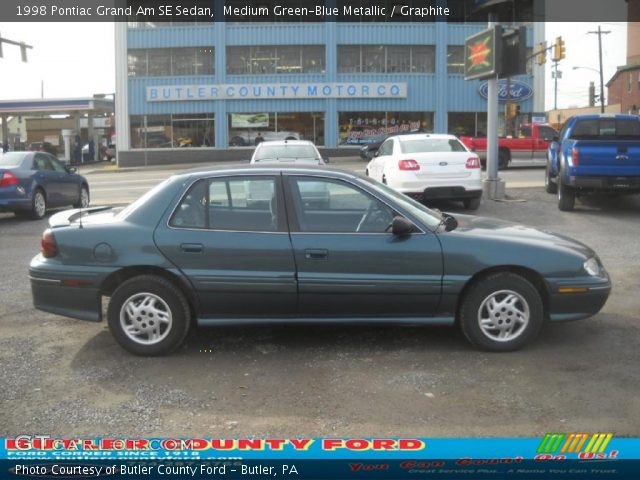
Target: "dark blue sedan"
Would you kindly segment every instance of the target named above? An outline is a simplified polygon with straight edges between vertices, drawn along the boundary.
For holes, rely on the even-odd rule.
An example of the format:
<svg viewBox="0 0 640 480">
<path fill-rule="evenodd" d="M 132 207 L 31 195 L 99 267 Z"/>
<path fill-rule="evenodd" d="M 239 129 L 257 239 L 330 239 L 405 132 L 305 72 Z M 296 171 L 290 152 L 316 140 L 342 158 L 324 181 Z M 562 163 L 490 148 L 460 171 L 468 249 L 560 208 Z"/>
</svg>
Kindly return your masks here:
<svg viewBox="0 0 640 480">
<path fill-rule="evenodd" d="M 89 321 L 102 321 L 102 298 L 109 297 L 107 320 L 113 336 L 126 349 L 138 355 L 159 355 L 180 346 L 192 326 L 234 323 L 296 322 L 393 322 L 459 326 L 466 337 L 479 348 L 497 351 L 515 350 L 535 338 L 543 323 L 581 319 L 596 314 L 604 304 L 611 288 L 609 278 L 594 250 L 577 241 L 521 225 L 466 215 L 452 216 L 433 211 L 381 183 L 343 171 L 317 167 L 262 167 L 192 172 L 173 176 L 121 211 L 109 209 L 69 210 L 50 217 L 51 228 L 43 233 L 41 254 L 32 259 L 29 271 L 35 307 L 45 311 Z M 326 202 L 310 201 L 304 192 L 324 190 L 329 194 Z"/>
<path fill-rule="evenodd" d="M 8 152 L 0 157 L 0 211 L 14 212 L 19 215 L 27 215 L 37 219 L 44 217 L 47 209 L 53 207 L 73 206 L 77 208 L 86 208 L 89 204 L 89 188 L 87 180 L 76 172 L 75 168 L 65 166 L 52 155 L 45 152 Z"/>
</svg>

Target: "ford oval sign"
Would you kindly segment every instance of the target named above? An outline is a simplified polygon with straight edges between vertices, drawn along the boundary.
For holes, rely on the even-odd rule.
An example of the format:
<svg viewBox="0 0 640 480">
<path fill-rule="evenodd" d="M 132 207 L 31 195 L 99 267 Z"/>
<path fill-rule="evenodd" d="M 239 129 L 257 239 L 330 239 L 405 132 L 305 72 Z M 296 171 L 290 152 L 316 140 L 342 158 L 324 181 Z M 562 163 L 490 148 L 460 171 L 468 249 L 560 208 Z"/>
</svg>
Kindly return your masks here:
<svg viewBox="0 0 640 480">
<path fill-rule="evenodd" d="M 498 81 L 498 89 L 499 101 L 509 101 L 507 100 L 518 102 L 524 101 L 532 97 L 533 93 L 533 90 L 530 85 L 522 81 L 516 80 L 511 80 L 508 85 L 507 81 L 503 79 Z M 488 82 L 484 82 L 480 84 L 478 91 L 481 96 L 486 99 L 488 96 Z"/>
</svg>

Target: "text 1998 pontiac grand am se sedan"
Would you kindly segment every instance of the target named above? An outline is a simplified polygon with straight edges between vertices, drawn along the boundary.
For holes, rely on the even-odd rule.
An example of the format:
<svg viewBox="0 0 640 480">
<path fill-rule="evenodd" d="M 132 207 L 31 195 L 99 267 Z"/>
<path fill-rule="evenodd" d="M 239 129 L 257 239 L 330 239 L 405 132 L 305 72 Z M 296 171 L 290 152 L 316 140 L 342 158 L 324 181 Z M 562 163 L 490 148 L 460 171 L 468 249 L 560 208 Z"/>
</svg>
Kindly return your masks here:
<svg viewBox="0 0 640 480">
<path fill-rule="evenodd" d="M 99 208 L 63 211 L 51 217 L 50 228 L 43 233 L 41 253 L 32 260 L 29 271 L 34 303 L 37 309 L 83 320 L 102 320 L 101 297 L 109 297 L 107 320 L 113 336 L 126 350 L 139 355 L 165 354 L 180 345 L 192 326 L 230 323 L 283 322 L 391 322 L 458 325 L 469 341 L 482 349 L 501 351 L 515 350 L 534 338 L 544 322 L 582 319 L 598 313 L 606 301 L 611 288 L 609 278 L 594 250 L 572 239 L 516 224 L 468 215 L 452 216 L 433 211 L 378 182 L 346 172 L 316 167 L 291 168 L 260 166 L 224 170 L 192 171 L 171 177 L 121 211 Z M 329 193 L 328 203 L 306 202 L 304 192 L 321 187 Z"/>
</svg>

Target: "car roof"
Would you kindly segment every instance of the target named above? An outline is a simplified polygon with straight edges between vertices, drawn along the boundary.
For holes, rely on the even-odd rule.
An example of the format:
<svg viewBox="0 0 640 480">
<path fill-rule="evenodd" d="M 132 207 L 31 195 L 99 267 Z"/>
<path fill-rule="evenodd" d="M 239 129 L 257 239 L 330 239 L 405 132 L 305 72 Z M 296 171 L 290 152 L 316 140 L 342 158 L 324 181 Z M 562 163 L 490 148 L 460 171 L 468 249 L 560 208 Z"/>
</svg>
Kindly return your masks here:
<svg viewBox="0 0 640 480">
<path fill-rule="evenodd" d="M 312 141 L 304 140 L 273 140 L 271 141 L 263 141 L 258 144 L 259 147 L 264 146 L 275 146 L 296 145 L 310 145 L 315 146 Z"/>
<path fill-rule="evenodd" d="M 388 138 L 393 138 L 397 137 L 401 141 L 406 141 L 422 139 L 427 139 L 425 138 L 434 139 L 457 139 L 456 135 L 446 134 L 419 133 L 415 134 L 395 135 Z"/>
<path fill-rule="evenodd" d="M 305 174 L 316 175 L 321 174 L 324 176 L 338 178 L 357 178 L 362 176 L 352 171 L 318 165 L 282 166 L 272 163 L 267 163 L 263 164 L 249 164 L 245 166 L 225 168 L 217 168 L 209 166 L 203 167 L 198 167 L 174 174 L 175 177 L 191 177 L 204 178 L 209 176 L 246 175 L 256 175 L 263 174 L 267 175 L 292 174 Z"/>
</svg>

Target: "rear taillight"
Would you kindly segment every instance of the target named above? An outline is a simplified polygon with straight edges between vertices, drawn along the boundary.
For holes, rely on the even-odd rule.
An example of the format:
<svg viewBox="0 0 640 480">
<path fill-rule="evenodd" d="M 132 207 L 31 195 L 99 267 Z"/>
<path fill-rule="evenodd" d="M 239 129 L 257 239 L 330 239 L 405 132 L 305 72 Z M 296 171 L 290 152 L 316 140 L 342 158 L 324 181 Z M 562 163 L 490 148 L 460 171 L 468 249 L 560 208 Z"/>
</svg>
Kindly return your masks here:
<svg viewBox="0 0 640 480">
<path fill-rule="evenodd" d="M 573 148 L 571 152 L 571 162 L 572 166 L 578 166 L 579 164 L 579 151 L 577 148 Z"/>
<path fill-rule="evenodd" d="M 469 157 L 466 162 L 466 168 L 469 169 L 479 169 L 480 167 L 480 161 L 478 157 Z"/>
<path fill-rule="evenodd" d="M 11 186 L 19 184 L 18 183 L 18 179 L 13 173 L 9 171 L 5 171 L 2 176 L 2 178 L 0 181 L 0 187 L 7 187 Z"/>
<path fill-rule="evenodd" d="M 41 241 L 41 253 L 44 257 L 49 258 L 55 257 L 58 253 L 58 249 L 56 241 L 52 231 L 48 229 L 44 231 Z"/>
<path fill-rule="evenodd" d="M 420 170 L 420 166 L 416 160 L 412 159 L 408 159 L 404 160 L 400 160 L 398 163 L 399 170 L 406 171 L 415 171 Z"/>
</svg>

